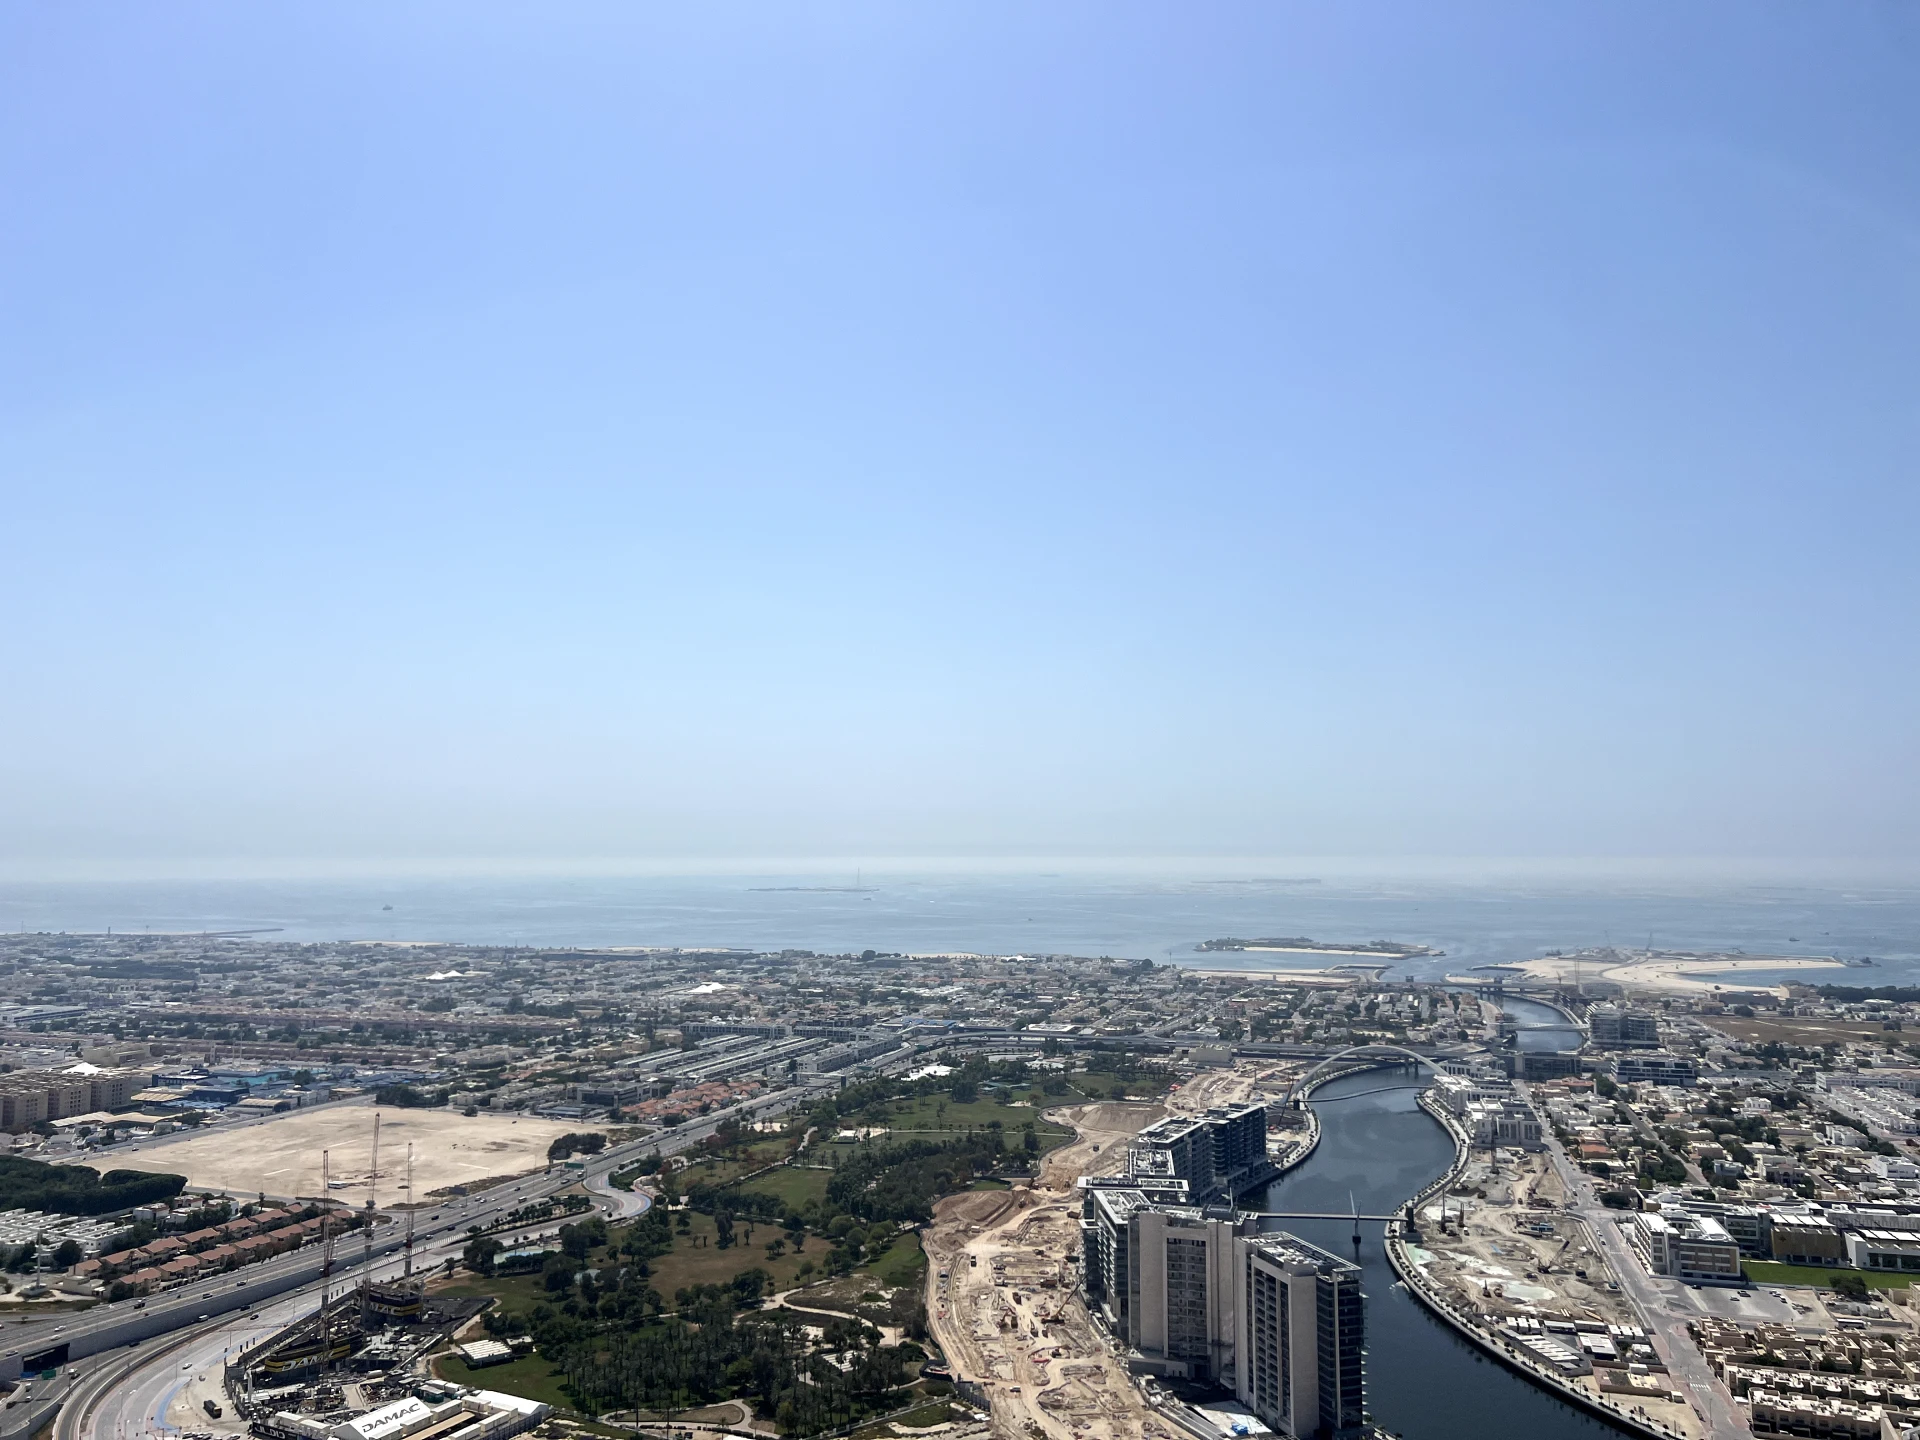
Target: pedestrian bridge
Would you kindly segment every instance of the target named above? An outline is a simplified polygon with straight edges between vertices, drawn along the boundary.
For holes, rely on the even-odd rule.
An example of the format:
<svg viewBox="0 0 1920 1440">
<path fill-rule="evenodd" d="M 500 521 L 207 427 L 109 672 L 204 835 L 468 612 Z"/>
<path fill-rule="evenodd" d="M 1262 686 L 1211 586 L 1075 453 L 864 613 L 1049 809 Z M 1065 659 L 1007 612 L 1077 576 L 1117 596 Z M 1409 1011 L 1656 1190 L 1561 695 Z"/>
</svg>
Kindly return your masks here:
<svg viewBox="0 0 1920 1440">
<path fill-rule="evenodd" d="M 1405 1047 L 1389 1043 L 1373 1043 L 1350 1047 L 1321 1060 L 1298 1079 L 1289 1090 L 1286 1098 L 1289 1105 L 1309 1091 L 1323 1073 L 1338 1066 L 1365 1067 L 1384 1067 L 1395 1064 L 1425 1066 L 1434 1076 L 1443 1072 L 1433 1059 Z"/>
</svg>

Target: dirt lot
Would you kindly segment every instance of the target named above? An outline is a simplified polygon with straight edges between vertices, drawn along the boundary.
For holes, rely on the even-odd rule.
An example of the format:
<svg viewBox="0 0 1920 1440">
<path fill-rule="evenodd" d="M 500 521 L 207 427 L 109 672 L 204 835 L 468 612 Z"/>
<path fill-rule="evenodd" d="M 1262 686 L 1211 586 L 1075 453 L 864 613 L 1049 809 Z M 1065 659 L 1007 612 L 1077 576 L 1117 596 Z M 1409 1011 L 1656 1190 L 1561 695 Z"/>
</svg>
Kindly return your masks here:
<svg viewBox="0 0 1920 1440">
<path fill-rule="evenodd" d="M 1899 1045 L 1908 1038 L 1904 1032 L 1886 1031 L 1879 1021 L 1841 1021 L 1822 1019 L 1750 1019 L 1729 1015 L 1706 1017 L 1709 1027 L 1739 1040 L 1759 1044 L 1771 1042 L 1807 1048 L 1865 1042 Z"/>
<path fill-rule="evenodd" d="M 1544 1156 L 1502 1149 L 1496 1162 L 1476 1157 L 1444 1204 L 1436 1200 L 1422 1212 L 1420 1239 L 1408 1252 L 1428 1279 L 1453 1292 L 1455 1300 L 1470 1309 L 1556 1321 L 1638 1324 L 1631 1308 L 1614 1288 L 1608 1266 L 1578 1218 L 1564 1209 L 1564 1190 Z M 1698 1436 L 1699 1424 L 1689 1405 L 1672 1399 L 1674 1382 L 1662 1372 L 1647 1379 L 1648 1391 L 1634 1395 L 1636 1404 L 1683 1435 Z M 1573 1382 L 1599 1395 L 1599 1381 L 1591 1374 Z"/>
<path fill-rule="evenodd" d="M 1072 1192 L 1076 1179 L 1083 1174 L 1110 1174 L 1120 1169 L 1125 1161 L 1127 1140 L 1141 1129 L 1164 1116 L 1166 1110 L 1158 1104 L 1134 1102 L 1107 1102 L 1063 1107 L 1045 1112 L 1047 1120 L 1074 1128 L 1076 1139 L 1045 1156 L 1039 1182 L 1042 1188 L 1056 1192 Z"/>
<path fill-rule="evenodd" d="M 928 1316 L 933 1335 L 956 1374 L 982 1382 L 993 1394 L 995 1432 L 1056 1440 L 1176 1440 L 1174 1433 L 1144 1402 L 1125 1368 L 1093 1331 L 1077 1293 L 1079 1195 L 1072 1183 L 1081 1172 L 1115 1170 L 1124 1161 L 1126 1138 L 1165 1112 L 1159 1105 L 1111 1102 L 1052 1109 L 1046 1118 L 1074 1126 L 1078 1138 L 1048 1156 L 1036 1186 L 952 1195 L 936 1206 L 934 1225 L 924 1234 L 928 1257 Z"/>
<path fill-rule="evenodd" d="M 286 1113 L 267 1122 L 229 1130 L 218 1123 L 184 1140 L 146 1145 L 112 1154 L 111 1167 L 185 1173 L 191 1186 L 284 1198 L 320 1195 L 322 1150 L 328 1151 L 332 1176 L 364 1187 L 369 1166 L 374 1110 L 369 1106 L 349 1105 Z M 523 1118 L 479 1116 L 470 1119 L 446 1110 L 407 1110 L 381 1109 L 380 1170 L 376 1193 L 382 1204 L 403 1203 L 407 1144 L 413 1144 L 413 1187 L 421 1201 L 447 1187 L 543 1169 L 549 1144 L 561 1134 L 595 1127 Z"/>
</svg>

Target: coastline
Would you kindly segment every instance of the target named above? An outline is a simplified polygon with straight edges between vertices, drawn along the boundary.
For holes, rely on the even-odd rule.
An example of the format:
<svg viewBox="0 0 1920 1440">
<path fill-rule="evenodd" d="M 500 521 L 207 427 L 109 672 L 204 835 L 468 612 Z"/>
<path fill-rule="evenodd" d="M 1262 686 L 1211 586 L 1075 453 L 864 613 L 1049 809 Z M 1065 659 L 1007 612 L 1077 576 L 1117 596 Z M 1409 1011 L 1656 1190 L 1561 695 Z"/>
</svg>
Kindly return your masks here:
<svg viewBox="0 0 1920 1440">
<path fill-rule="evenodd" d="M 1441 953 L 1427 948 L 1408 949 L 1404 951 L 1341 947 L 1332 945 L 1276 946 L 1248 944 L 1244 945 L 1212 947 L 1195 951 L 1204 954 L 1294 954 L 1344 956 L 1386 962 L 1390 962 L 1433 957 Z"/>
<path fill-rule="evenodd" d="M 1736 977 L 1743 973 L 1855 968 L 1832 956 L 1688 955 L 1651 955 L 1607 961 L 1588 956 L 1556 956 L 1536 958 L 1501 967 L 1532 979 L 1567 984 L 1578 971 L 1590 979 L 1612 983 L 1628 991 L 1693 995 L 1710 994 L 1717 989 L 1767 990 L 1785 998 L 1785 983 L 1742 985 L 1734 978 L 1724 985 L 1713 984 L 1713 976 Z"/>
<path fill-rule="evenodd" d="M 1389 967 L 1386 962 L 1376 965 L 1340 966 L 1288 969 L 1241 968 L 1229 967 L 1208 968 L 1186 965 L 1178 967 L 1184 972 L 1207 978 L 1266 981 L 1307 985 L 1340 985 L 1375 979 Z"/>
</svg>

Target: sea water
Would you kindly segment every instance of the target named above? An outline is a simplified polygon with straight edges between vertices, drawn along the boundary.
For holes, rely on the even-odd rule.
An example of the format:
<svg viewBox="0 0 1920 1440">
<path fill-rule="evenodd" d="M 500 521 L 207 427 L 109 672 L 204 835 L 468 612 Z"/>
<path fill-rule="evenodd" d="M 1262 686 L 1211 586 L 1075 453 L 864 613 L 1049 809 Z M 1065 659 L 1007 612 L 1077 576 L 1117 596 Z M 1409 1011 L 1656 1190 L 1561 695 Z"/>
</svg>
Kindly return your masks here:
<svg viewBox="0 0 1920 1440">
<path fill-rule="evenodd" d="M 1148 869 L 1063 874 L 925 870 L 613 875 L 44 882 L 0 882 L 0 931 L 259 932 L 283 940 L 398 940 L 496 945 L 713 947 L 766 951 L 1046 954 L 1106 955 L 1221 969 L 1313 968 L 1353 957 L 1196 949 L 1218 938 L 1306 937 L 1321 942 L 1399 941 L 1445 953 L 1391 962 L 1389 977 L 1426 979 L 1588 946 L 1842 957 L 1864 968 L 1741 973 L 1744 983 L 1912 984 L 1920 974 L 1920 888 L 1594 881 L 1523 882 L 1239 875 L 1224 863 L 1218 876 L 1189 864 L 1159 875 Z"/>
</svg>

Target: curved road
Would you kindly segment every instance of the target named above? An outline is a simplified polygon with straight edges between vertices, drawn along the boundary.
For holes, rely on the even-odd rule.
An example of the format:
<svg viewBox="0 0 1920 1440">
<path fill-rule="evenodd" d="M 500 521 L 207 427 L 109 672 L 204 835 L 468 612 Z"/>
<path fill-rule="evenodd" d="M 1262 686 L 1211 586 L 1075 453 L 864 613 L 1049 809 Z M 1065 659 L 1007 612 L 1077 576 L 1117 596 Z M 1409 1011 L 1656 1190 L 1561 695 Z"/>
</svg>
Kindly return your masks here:
<svg viewBox="0 0 1920 1440">
<path fill-rule="evenodd" d="M 621 1190 L 611 1184 L 612 1169 L 588 1176 L 583 1183 L 583 1188 L 607 1205 L 607 1218 L 614 1220 L 626 1219 L 643 1214 L 652 1207 L 653 1196 L 636 1188 L 631 1190 Z"/>
<path fill-rule="evenodd" d="M 124 1440 L 177 1433 L 181 1394 L 196 1395 L 203 1373 L 217 1385 L 222 1356 L 282 1327 L 319 1302 L 317 1246 L 241 1271 L 242 1278 L 195 1284 L 154 1297 L 140 1310 L 131 1300 L 64 1317 L 9 1328 L 1 1341 L 0 1374 L 18 1374 L 22 1357 L 65 1344 L 82 1350 L 70 1372 L 74 1385 L 56 1423 L 53 1440 Z M 617 1219 L 646 1212 L 652 1197 L 611 1188 L 608 1175 L 648 1153 L 672 1154 L 701 1142 L 728 1118 L 779 1113 L 808 1102 L 822 1086 L 801 1086 L 722 1110 L 594 1157 L 587 1172 L 559 1170 L 449 1202 L 416 1226 L 415 1271 L 428 1271 L 459 1255 L 470 1227 L 497 1225 L 510 1211 L 579 1183 L 614 1206 Z M 389 1225 L 377 1233 L 375 1274 L 383 1278 L 400 1272 L 401 1227 Z M 338 1248 L 334 1292 L 358 1282 L 362 1250 L 349 1239 Z M 245 1432 L 194 1412 L 193 1429 Z"/>
</svg>

